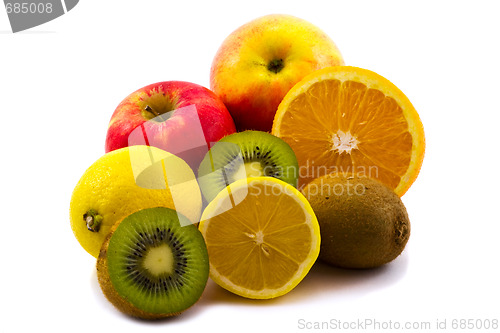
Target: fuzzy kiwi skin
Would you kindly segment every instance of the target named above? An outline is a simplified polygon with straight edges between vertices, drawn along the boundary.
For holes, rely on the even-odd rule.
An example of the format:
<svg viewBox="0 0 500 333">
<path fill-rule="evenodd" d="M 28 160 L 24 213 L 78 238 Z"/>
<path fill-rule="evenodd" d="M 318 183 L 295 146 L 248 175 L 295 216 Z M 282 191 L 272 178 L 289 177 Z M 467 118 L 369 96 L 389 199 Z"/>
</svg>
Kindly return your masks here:
<svg viewBox="0 0 500 333">
<path fill-rule="evenodd" d="M 405 207 L 400 198 L 390 188 L 371 178 L 342 174 L 329 174 L 314 180 L 303 189 L 303 193 L 310 203 L 319 221 L 322 241 L 319 259 L 333 266 L 345 268 L 361 269 L 378 267 L 392 261 L 402 253 L 410 237 L 410 221 Z"/>
</svg>

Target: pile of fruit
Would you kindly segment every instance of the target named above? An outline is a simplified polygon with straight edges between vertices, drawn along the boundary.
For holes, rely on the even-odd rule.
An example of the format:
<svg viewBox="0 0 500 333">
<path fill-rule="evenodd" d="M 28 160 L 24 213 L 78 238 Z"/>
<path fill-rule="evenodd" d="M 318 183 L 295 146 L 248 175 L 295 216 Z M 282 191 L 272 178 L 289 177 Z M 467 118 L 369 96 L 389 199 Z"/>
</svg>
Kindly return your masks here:
<svg viewBox="0 0 500 333">
<path fill-rule="evenodd" d="M 151 319 L 177 315 L 196 303 L 202 295 L 209 277 L 220 286 L 242 297 L 264 299 L 285 295 L 298 285 L 318 259 L 337 267 L 363 269 L 384 265 L 400 255 L 409 239 L 410 224 L 407 212 L 400 198 L 415 181 L 423 161 L 425 145 L 423 126 L 417 113 L 407 97 L 388 80 L 369 70 L 344 65 L 340 52 L 328 36 L 309 22 L 288 15 L 268 15 L 245 24 L 229 35 L 215 55 L 210 74 L 210 89 L 188 82 L 170 81 L 151 84 L 132 93 L 120 103 L 111 117 L 105 143 L 105 154 L 86 170 L 74 190 L 70 205 L 70 221 L 74 234 L 84 249 L 97 259 L 97 274 L 103 293 L 119 310 L 136 317 Z"/>
</svg>

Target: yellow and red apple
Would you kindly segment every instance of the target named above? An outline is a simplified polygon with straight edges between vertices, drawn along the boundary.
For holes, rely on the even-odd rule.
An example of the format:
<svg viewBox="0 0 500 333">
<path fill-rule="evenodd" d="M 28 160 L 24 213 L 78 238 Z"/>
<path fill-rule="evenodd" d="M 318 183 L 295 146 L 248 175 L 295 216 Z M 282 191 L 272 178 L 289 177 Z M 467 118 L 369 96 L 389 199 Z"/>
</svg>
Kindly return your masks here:
<svg viewBox="0 0 500 333">
<path fill-rule="evenodd" d="M 242 26 L 229 35 L 224 41 L 218 50 L 213 61 L 210 74 L 210 88 L 222 99 L 232 116 L 238 131 L 249 129 L 270 131 L 276 111 L 281 101 L 290 88 L 311 72 L 326 67 L 344 64 L 343 58 L 333 41 L 320 29 L 307 21 L 292 16 L 274 14 L 258 18 Z"/>
<path fill-rule="evenodd" d="M 227 109 L 221 100 L 210 90 L 202 86 L 190 82 L 180 81 L 166 81 L 152 84 L 139 89 L 128 96 L 118 105 L 111 118 L 108 128 L 105 145 L 105 153 L 124 147 L 135 145 L 143 145 L 154 146 L 174 154 L 182 158 L 195 170 L 212 144 L 225 136 L 235 132 L 235 125 Z"/>
</svg>

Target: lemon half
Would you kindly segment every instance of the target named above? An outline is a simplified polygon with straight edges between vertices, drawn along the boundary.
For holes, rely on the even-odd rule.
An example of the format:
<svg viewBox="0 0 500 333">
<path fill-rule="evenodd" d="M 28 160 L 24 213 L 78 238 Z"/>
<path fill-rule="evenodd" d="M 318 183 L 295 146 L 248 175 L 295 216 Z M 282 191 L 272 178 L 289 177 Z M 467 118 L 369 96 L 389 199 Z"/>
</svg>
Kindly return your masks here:
<svg viewBox="0 0 500 333">
<path fill-rule="evenodd" d="M 292 186 L 278 179 L 270 177 L 255 177 L 236 181 L 220 192 L 204 211 L 199 227 L 205 239 L 210 259 L 210 275 L 213 281 L 222 287 L 240 296 L 257 299 L 267 299 L 284 295 L 296 287 L 309 271 L 319 255 L 320 243 L 319 224 L 311 207 L 303 195 Z"/>
</svg>

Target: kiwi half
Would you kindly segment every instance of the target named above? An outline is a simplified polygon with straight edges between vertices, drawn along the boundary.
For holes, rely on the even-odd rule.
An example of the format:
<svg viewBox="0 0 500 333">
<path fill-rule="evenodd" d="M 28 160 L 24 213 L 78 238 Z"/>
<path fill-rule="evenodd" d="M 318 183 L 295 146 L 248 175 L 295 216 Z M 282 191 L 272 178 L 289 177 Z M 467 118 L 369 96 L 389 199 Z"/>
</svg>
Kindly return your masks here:
<svg viewBox="0 0 500 333">
<path fill-rule="evenodd" d="M 267 132 L 249 130 L 226 136 L 216 143 L 204 157 L 198 170 L 198 179 L 203 195 L 207 202 L 212 201 L 218 193 L 236 180 L 251 177 L 267 176 L 277 178 L 297 188 L 298 170 L 298 163 L 295 154 L 289 145 L 281 139 Z"/>
<path fill-rule="evenodd" d="M 119 310 L 129 315 L 146 319 L 154 319 L 172 316 L 179 314 L 196 303 L 201 296 L 208 280 L 209 264 L 206 246 L 202 235 L 195 226 L 186 218 L 170 208 L 150 208 L 133 213 L 114 225 L 102 246 L 97 262 L 98 281 L 105 296 Z"/>
</svg>

